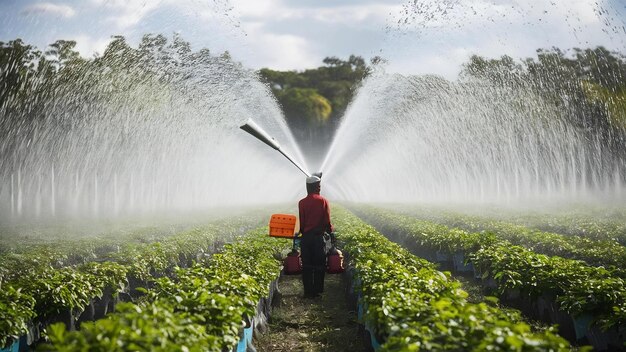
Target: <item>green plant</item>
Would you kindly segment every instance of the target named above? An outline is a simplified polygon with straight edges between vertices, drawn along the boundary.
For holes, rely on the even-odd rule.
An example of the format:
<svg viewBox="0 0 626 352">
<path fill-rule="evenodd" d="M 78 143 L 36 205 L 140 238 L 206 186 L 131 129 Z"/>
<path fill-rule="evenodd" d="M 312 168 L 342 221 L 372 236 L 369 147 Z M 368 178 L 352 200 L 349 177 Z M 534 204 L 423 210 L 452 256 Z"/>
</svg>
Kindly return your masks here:
<svg viewBox="0 0 626 352">
<path fill-rule="evenodd" d="M 570 345 L 550 329 L 534 332 L 528 324 L 522 322 L 518 312 L 500 309 L 489 301 L 477 305 L 466 302 L 467 293 L 461 289 L 460 284 L 450 278 L 449 273 L 438 272 L 432 264 L 414 256 L 400 246 L 391 242 L 375 230 L 341 208 L 334 207 L 333 211 L 334 221 L 345 251 L 349 256 L 355 283 L 355 290 L 360 293 L 360 303 L 365 311 L 363 324 L 373 327 L 378 338 L 383 340 L 382 351 L 416 351 L 420 350 L 477 351 L 489 350 L 502 351 L 569 351 Z M 442 239 L 452 237 L 444 234 L 431 241 L 425 234 L 420 238 L 430 245 L 457 250 L 457 245 L 448 246 Z"/>
<path fill-rule="evenodd" d="M 27 329 L 27 324 L 35 315 L 34 309 L 35 301 L 32 296 L 23 293 L 21 289 L 17 289 L 10 285 L 4 285 L 0 291 L 0 347 L 6 346 L 10 342 L 19 338 Z"/>
</svg>

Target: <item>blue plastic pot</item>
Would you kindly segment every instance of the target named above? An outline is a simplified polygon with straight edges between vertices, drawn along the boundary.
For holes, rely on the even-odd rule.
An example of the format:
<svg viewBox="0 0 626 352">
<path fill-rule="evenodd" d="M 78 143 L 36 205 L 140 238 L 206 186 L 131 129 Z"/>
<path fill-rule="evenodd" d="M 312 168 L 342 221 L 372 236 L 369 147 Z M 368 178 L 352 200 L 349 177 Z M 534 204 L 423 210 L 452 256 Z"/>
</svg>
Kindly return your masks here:
<svg viewBox="0 0 626 352">
<path fill-rule="evenodd" d="M 246 352 L 248 344 L 252 342 L 253 334 L 253 326 L 244 329 L 243 332 L 242 336 L 239 341 L 235 349 L 236 352 Z"/>
<path fill-rule="evenodd" d="M 452 260 L 453 258 L 453 264 L 455 271 L 462 272 L 470 272 L 474 271 L 474 267 L 473 267 L 472 263 L 465 264 L 465 258 L 464 253 L 460 252 L 458 252 L 453 255 Z"/>
<path fill-rule="evenodd" d="M 20 344 L 18 339 L 17 341 L 15 341 L 10 345 L 2 349 L 0 349 L 0 352 L 19 352 L 19 348 Z"/>
<path fill-rule="evenodd" d="M 589 329 L 593 320 L 593 316 L 589 314 L 582 314 L 572 318 L 574 326 L 575 331 L 576 339 L 579 340 L 586 336 Z"/>
<path fill-rule="evenodd" d="M 444 262 L 449 261 L 451 256 L 447 253 L 439 251 L 437 251 L 435 255 L 435 258 L 437 262 Z"/>
</svg>

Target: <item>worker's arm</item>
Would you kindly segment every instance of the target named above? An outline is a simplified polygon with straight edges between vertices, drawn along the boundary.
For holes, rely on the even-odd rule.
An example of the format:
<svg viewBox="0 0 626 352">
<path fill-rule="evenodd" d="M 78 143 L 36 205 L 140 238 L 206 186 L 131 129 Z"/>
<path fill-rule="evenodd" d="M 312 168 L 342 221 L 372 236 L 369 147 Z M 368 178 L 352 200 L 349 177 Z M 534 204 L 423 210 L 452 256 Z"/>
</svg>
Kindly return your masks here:
<svg viewBox="0 0 626 352">
<path fill-rule="evenodd" d="M 325 223 L 327 224 L 327 228 L 325 230 L 329 233 L 330 233 L 334 232 L 334 228 L 332 224 L 331 225 L 330 211 L 330 207 L 327 201 L 325 201 Z"/>
<path fill-rule="evenodd" d="M 305 217 L 301 203 L 298 204 L 299 212 L 299 228 L 297 233 L 301 236 L 303 234 L 302 231 L 305 221 Z"/>
</svg>

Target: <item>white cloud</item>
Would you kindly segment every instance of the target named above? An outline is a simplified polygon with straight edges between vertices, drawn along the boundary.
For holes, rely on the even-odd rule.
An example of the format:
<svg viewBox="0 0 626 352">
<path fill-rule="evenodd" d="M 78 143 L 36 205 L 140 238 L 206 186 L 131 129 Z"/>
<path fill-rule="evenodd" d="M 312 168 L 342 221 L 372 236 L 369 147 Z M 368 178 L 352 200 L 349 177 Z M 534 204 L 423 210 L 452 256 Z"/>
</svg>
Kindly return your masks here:
<svg viewBox="0 0 626 352">
<path fill-rule="evenodd" d="M 88 58 L 92 57 L 95 53 L 102 54 L 111 40 L 110 38 L 95 38 L 90 36 L 86 34 L 79 34 L 70 38 L 75 40 L 77 44 L 76 47 L 77 51 L 84 57 Z"/>
<path fill-rule="evenodd" d="M 166 1 L 127 0 L 92 0 L 93 4 L 104 9 L 111 11 L 111 15 L 106 18 L 105 21 L 113 23 L 118 31 L 123 31 L 138 24 L 144 17 L 157 8 L 164 5 Z"/>
<path fill-rule="evenodd" d="M 452 80 L 456 78 L 461 68 L 461 64 L 467 62 L 471 55 L 476 52 L 476 48 L 469 48 L 468 47 L 451 47 L 446 49 L 445 54 L 440 51 L 422 51 L 411 49 L 411 55 L 403 55 L 391 58 L 386 70 L 392 73 L 415 74 L 436 74 Z"/>
<path fill-rule="evenodd" d="M 535 49 L 554 46 L 565 48 L 604 45 L 610 49 L 626 49 L 623 26 L 625 22 L 624 12 L 618 0 L 345 0 L 125 0 L 66 0 L 72 7 L 49 0 L 36 0 L 37 4 L 18 10 L 25 14 L 41 14 L 74 17 L 69 21 L 58 21 L 44 28 L 26 24 L 23 29 L 36 34 L 35 38 L 63 37 L 70 39 L 73 33 L 85 34 L 76 37 L 81 55 L 90 56 L 96 51 L 101 52 L 112 34 L 122 34 L 134 40 L 144 33 L 159 32 L 166 34 L 177 31 L 196 48 L 206 47 L 216 52 L 227 50 L 246 65 L 253 68 L 300 69 L 319 66 L 323 57 L 355 54 L 367 57 L 379 54 L 389 60 L 391 65 L 402 71 L 413 69 L 421 71 L 430 68 L 446 75 L 452 74 L 471 53 L 495 58 L 506 53 L 518 59 L 535 55 Z M 4 21 L 5 28 L 11 25 L 9 21 Z"/>
<path fill-rule="evenodd" d="M 400 4 L 358 3 L 337 5 L 333 4 L 300 7 L 297 3 L 289 3 L 273 0 L 266 1 L 250 0 L 233 0 L 234 7 L 241 17 L 243 21 L 268 21 L 291 20 L 313 20 L 325 23 L 350 23 L 367 21 L 371 21 L 381 23 L 385 22 L 390 13 L 398 12 L 402 8 Z"/>
<path fill-rule="evenodd" d="M 369 51 L 376 51 L 371 48 L 381 37 L 371 33 L 382 33 L 387 23 L 387 19 L 390 14 L 401 10 L 401 0 L 396 4 L 383 1 L 362 2 L 340 1 L 313 1 L 302 3 L 297 1 L 273 0 L 264 1 L 252 0 L 233 0 L 234 12 L 238 14 L 241 27 L 247 35 L 248 51 L 244 56 L 249 57 L 243 61 L 254 67 L 267 67 L 286 70 L 320 66 L 322 57 L 336 55 L 340 56 L 346 53 L 365 54 Z M 233 50 L 233 53 L 242 52 L 242 49 Z"/>
<path fill-rule="evenodd" d="M 625 48 L 623 37 L 609 33 L 612 26 L 618 26 L 623 19 L 616 10 L 607 11 L 606 0 L 572 0 L 565 2 L 550 0 L 462 0 L 447 3 L 434 0 L 424 0 L 413 2 L 395 15 L 385 46 L 383 56 L 390 60 L 392 69 L 402 72 L 426 73 L 430 71 L 452 78 L 471 53 L 489 57 L 499 57 L 506 54 L 518 59 L 535 56 L 535 49 L 557 47 L 563 49 L 603 45 L 609 48 Z"/>
<path fill-rule="evenodd" d="M 71 6 L 44 2 L 43 3 L 39 3 L 28 6 L 21 11 L 21 14 L 26 15 L 30 15 L 47 14 L 66 18 L 70 18 L 74 16 L 76 12 Z"/>
<path fill-rule="evenodd" d="M 258 1 L 260 0 L 232 0 L 231 2 L 235 10 L 242 19 L 252 19 L 254 20 L 271 18 L 284 10 L 281 3 L 276 0 Z"/>
<path fill-rule="evenodd" d="M 299 36 L 287 34 L 277 34 L 265 32 L 258 30 L 262 25 L 258 23 L 246 23 L 246 30 L 249 34 L 248 36 L 250 49 L 247 55 L 252 56 L 249 61 L 253 61 L 255 67 L 266 67 L 278 69 L 292 69 L 306 67 L 315 67 L 318 63 L 317 56 L 313 51 L 312 44 L 306 38 Z"/>
<path fill-rule="evenodd" d="M 520 0 L 465 0 L 443 3 L 437 0 L 424 0 L 409 3 L 403 6 L 403 11 L 396 12 L 393 16 L 394 27 L 399 30 L 409 31 L 435 27 L 449 29 L 475 27 L 492 24 L 499 24 L 504 27 L 514 24 L 536 25 L 543 26 L 550 24 L 565 26 L 576 23 L 580 25 L 595 24 L 599 23 L 598 10 L 600 5 L 597 0 L 570 0 L 566 2 L 562 2 L 551 0 L 534 0 L 530 1 Z"/>
<path fill-rule="evenodd" d="M 350 23 L 367 22 L 371 25 L 380 24 L 385 24 L 390 14 L 395 13 L 401 9 L 401 6 L 397 5 L 386 5 L 368 4 L 370 5 L 350 6 L 345 6 L 329 8 L 309 10 L 305 12 L 302 10 L 304 16 L 313 18 L 318 21 L 332 23 Z"/>
</svg>

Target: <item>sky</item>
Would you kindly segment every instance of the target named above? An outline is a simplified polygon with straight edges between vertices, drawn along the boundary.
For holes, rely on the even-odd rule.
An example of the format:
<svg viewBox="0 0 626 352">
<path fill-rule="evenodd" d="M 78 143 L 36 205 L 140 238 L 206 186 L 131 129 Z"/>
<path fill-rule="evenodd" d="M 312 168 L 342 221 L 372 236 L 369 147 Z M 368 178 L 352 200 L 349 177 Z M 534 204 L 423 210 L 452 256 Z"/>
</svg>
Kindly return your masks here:
<svg viewBox="0 0 626 352">
<path fill-rule="evenodd" d="M 463 64 L 473 54 L 496 57 L 506 54 L 518 59 L 534 56 L 536 49 L 555 47 L 563 48 L 603 46 L 626 54 L 626 0 L 333 0 L 65 0 L 61 1 L 17 0 L 0 0 L 0 42 L 19 38 L 41 49 L 58 39 L 76 40 L 78 49 L 84 57 L 89 57 L 103 52 L 112 35 L 125 35 L 135 45 L 145 33 L 179 34 L 191 43 L 193 49 L 208 48 L 216 54 L 228 50 L 234 59 L 253 69 L 267 67 L 279 70 L 301 70 L 322 65 L 322 59 L 331 55 L 346 59 L 351 54 L 359 55 L 368 60 L 377 55 L 387 60 L 385 69 L 394 72 L 425 74 L 429 73 L 454 78 Z"/>
</svg>

